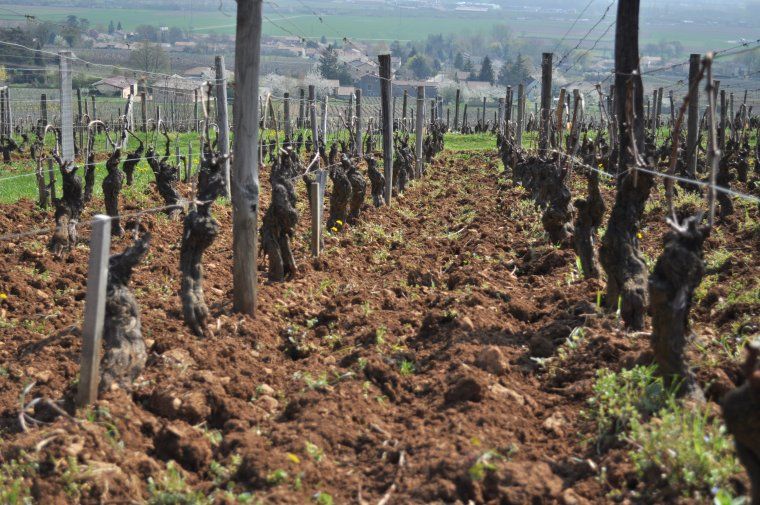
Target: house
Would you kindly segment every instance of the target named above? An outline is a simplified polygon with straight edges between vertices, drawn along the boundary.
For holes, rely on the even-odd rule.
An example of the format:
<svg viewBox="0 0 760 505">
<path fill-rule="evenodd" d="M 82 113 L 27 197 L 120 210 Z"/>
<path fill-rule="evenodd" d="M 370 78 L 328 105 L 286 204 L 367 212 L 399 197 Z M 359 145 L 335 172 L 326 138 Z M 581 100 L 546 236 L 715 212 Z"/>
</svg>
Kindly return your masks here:
<svg viewBox="0 0 760 505">
<path fill-rule="evenodd" d="M 152 83 L 153 97 L 155 102 L 194 102 L 196 98 L 199 100 L 207 99 L 207 95 L 208 87 L 205 80 L 186 78 L 175 74 L 170 76 L 157 79 Z M 210 99 L 213 100 L 213 92 Z"/>
<path fill-rule="evenodd" d="M 215 80 L 216 78 L 215 68 L 207 66 L 197 66 L 186 70 L 182 73 L 184 77 L 205 81 Z M 234 79 L 234 72 L 226 69 L 224 70 L 225 78 L 229 81 Z"/>
<path fill-rule="evenodd" d="M 416 97 L 417 89 L 418 86 L 425 86 L 425 98 L 434 98 L 438 96 L 438 84 L 432 81 L 392 80 L 392 96 L 403 96 L 405 89 L 410 96 Z M 362 90 L 362 95 L 370 97 L 376 97 L 381 95 L 380 88 L 380 77 L 367 74 L 357 81 L 357 87 Z"/>
<path fill-rule="evenodd" d="M 339 86 L 334 94 L 338 98 L 342 98 L 346 99 L 350 97 L 355 95 L 356 88 L 352 86 Z"/>
<path fill-rule="evenodd" d="M 136 86 L 136 80 L 121 76 L 112 76 L 99 80 L 92 85 L 102 96 L 118 96 L 122 98 L 127 98 L 133 91 L 134 86 Z"/>
</svg>

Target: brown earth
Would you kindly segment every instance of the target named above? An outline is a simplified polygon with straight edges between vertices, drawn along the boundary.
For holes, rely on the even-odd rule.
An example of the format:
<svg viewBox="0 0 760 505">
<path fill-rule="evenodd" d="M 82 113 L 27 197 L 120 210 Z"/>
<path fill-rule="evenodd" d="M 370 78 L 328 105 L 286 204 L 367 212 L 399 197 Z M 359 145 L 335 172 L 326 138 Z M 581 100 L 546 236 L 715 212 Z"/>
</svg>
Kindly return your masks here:
<svg viewBox="0 0 760 505">
<path fill-rule="evenodd" d="M 541 235 L 539 218 L 524 201 L 524 192 L 504 180 L 496 153 L 446 153 L 390 208 L 366 208 L 360 223 L 327 237 L 325 253 L 317 260 L 309 258 L 306 201 L 299 181 L 301 219 L 294 245 L 300 274 L 292 281 L 268 286 L 260 273 L 259 310 L 254 319 L 231 313 L 231 207 L 217 204 L 214 212 L 224 231 L 204 256 L 205 294 L 214 318 L 211 337 L 199 340 L 183 325 L 178 294 L 181 223 L 159 215 L 141 216 L 139 224 L 155 237 L 146 261 L 137 268 L 131 285 L 142 308 L 142 327 L 149 349 L 148 365 L 131 392 L 111 391 L 89 410 L 74 412 L 72 402 L 77 380 L 88 247 L 80 244 L 66 259 L 56 259 L 44 248 L 48 235 L 1 243 L 0 322 L 0 463 L 35 462 L 35 471 L 23 473 L 23 485 L 38 503 L 141 503 L 150 497 L 149 477 L 164 491 L 173 489 L 166 475 L 184 475 L 186 489 L 207 495 L 217 489 L 251 493 L 266 503 L 307 503 L 328 492 L 336 503 L 438 503 L 608 503 L 607 492 L 640 486 L 620 446 L 599 455 L 591 439 L 595 428 L 581 416 L 598 368 L 627 366 L 646 360 L 646 337 L 626 335 L 613 315 L 603 315 L 595 305 L 601 281 L 585 281 L 577 274 L 573 251 L 554 248 Z M 719 226 L 707 248 L 726 247 L 732 254 L 713 290 L 693 312 L 698 339 L 712 339 L 747 315 L 758 316 L 758 306 L 718 308 L 727 284 L 741 278 L 757 284 L 756 254 L 760 238 L 741 215 Z M 37 210 L 30 200 L 2 207 L 0 235 L 53 224 L 50 213 Z M 43 397 L 60 401 L 75 418 L 63 418 L 41 403 L 29 415 L 46 423 L 23 433 L 18 421 L 21 391 L 33 381 L 25 401 Z M 740 380 L 735 361 L 719 359 L 711 366 L 698 368 L 702 384 L 714 383 L 713 399 Z M 550 356 L 579 325 L 587 330 L 582 346 L 550 373 L 533 359 Z M 655 260 L 666 227 L 656 206 L 649 212 L 642 239 L 644 252 Z M 231 494 L 216 493 L 215 503 L 235 503 Z M 116 239 L 112 249 L 119 252 L 130 242 L 127 237 Z M 159 205 L 156 195 L 146 194 L 150 207 Z M 612 187 L 605 187 L 605 197 L 611 206 Z M 607 481 L 599 478 L 599 467 L 607 468 Z M 124 213 L 140 209 L 127 201 Z M 758 220 L 758 209 L 748 209 L 751 219 Z M 706 343 L 720 357 L 717 342 Z"/>
</svg>

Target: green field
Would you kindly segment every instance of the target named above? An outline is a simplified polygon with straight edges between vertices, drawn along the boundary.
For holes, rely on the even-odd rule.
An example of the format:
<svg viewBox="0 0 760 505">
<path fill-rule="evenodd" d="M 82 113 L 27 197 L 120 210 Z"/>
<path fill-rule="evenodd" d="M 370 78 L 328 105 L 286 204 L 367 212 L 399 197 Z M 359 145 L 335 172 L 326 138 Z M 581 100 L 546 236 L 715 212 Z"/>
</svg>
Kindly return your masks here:
<svg viewBox="0 0 760 505">
<path fill-rule="evenodd" d="M 347 38 L 382 41 L 425 39 L 430 34 L 472 35 L 489 32 L 495 24 L 507 24 L 514 35 L 526 39 L 525 43 L 530 44 L 533 39 L 557 39 L 563 36 L 572 22 L 567 17 L 505 10 L 486 13 L 461 13 L 387 8 L 365 11 L 349 6 L 341 7 L 340 13 L 317 16 L 299 9 L 289 12 L 287 2 L 280 2 L 278 8 L 267 2 L 265 7 L 264 34 L 285 35 L 295 34 L 309 38 L 318 38 L 325 35 L 329 40 Z M 125 29 L 130 30 L 141 24 L 176 26 L 199 33 L 233 34 L 235 29 L 235 11 L 216 10 L 208 11 L 145 9 L 82 8 L 19 5 L 14 3 L 12 11 L 36 16 L 42 20 L 59 22 L 72 15 L 88 19 L 93 26 L 107 26 L 110 21 L 121 22 Z M 647 19 L 645 11 L 641 26 L 641 44 L 663 40 L 680 40 L 687 49 L 702 50 L 726 47 L 736 43 L 739 38 L 756 39 L 757 31 L 753 23 L 675 22 L 672 17 L 660 16 L 656 19 Z M 566 39 L 570 43 L 584 36 L 598 18 L 595 14 L 577 23 Z M 610 13 L 588 39 L 588 46 L 601 35 L 614 13 Z M 614 36 L 613 29 L 598 44 L 597 49 L 609 48 Z"/>
</svg>

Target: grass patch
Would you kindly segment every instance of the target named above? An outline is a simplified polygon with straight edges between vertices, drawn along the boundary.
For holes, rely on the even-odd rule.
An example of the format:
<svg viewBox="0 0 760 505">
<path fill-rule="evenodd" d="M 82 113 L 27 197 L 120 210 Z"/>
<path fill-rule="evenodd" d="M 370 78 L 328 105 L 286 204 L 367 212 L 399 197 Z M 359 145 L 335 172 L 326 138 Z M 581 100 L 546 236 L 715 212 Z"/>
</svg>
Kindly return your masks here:
<svg viewBox="0 0 760 505">
<path fill-rule="evenodd" d="M 628 439 L 634 447 L 628 453 L 640 478 L 649 484 L 666 483 L 668 492 L 703 500 L 722 489 L 730 488 L 730 481 L 742 471 L 734 452 L 733 443 L 720 419 L 713 418 L 706 409 L 682 405 L 671 399 L 666 407 L 658 413 L 658 417 L 647 424 L 635 418 L 631 420 L 631 427 Z M 647 489 L 656 489 L 660 486 L 651 487 Z"/>
</svg>

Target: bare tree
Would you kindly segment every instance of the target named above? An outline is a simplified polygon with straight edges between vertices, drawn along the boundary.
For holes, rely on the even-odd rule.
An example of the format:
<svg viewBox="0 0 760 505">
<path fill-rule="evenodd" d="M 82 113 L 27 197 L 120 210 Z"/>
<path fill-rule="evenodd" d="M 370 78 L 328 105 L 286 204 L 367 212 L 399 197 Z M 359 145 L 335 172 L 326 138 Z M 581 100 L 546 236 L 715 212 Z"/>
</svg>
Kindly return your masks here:
<svg viewBox="0 0 760 505">
<path fill-rule="evenodd" d="M 157 44 L 146 42 L 142 42 L 136 49 L 132 51 L 129 62 L 131 67 L 146 72 L 166 72 L 169 68 L 169 60 L 168 56 L 162 47 Z"/>
</svg>

